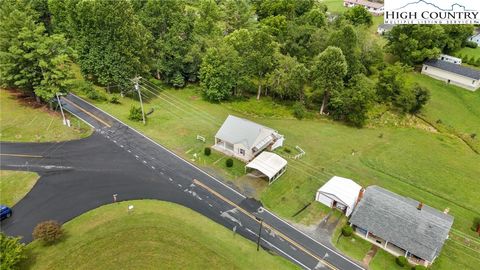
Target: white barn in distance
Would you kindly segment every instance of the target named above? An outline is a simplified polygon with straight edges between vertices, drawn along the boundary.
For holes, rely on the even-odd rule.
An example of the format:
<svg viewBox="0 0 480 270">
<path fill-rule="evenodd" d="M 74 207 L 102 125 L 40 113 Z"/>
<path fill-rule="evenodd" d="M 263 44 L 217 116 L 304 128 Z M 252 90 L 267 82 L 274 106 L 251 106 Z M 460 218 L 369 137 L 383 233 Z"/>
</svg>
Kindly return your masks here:
<svg viewBox="0 0 480 270">
<path fill-rule="evenodd" d="M 316 192 L 316 201 L 317 201 L 332 208 L 336 208 L 344 212 L 346 216 L 350 216 L 350 215 L 354 209 L 359 197 L 362 190 L 362 187 L 350 179 L 334 176 Z"/>
<path fill-rule="evenodd" d="M 468 90 L 472 91 L 476 91 L 480 86 L 480 70 L 475 69 L 456 64 L 449 62 L 436 59 L 432 59 L 424 62 L 421 73 L 429 76 L 436 79 L 441 80 L 449 84 L 453 84 Z"/>
<path fill-rule="evenodd" d="M 246 162 L 250 161 L 264 150 L 273 150 L 283 145 L 284 137 L 275 130 L 242 118 L 231 115 L 229 115 L 218 131 L 215 136 L 215 143 L 212 147 L 213 149 Z"/>
</svg>

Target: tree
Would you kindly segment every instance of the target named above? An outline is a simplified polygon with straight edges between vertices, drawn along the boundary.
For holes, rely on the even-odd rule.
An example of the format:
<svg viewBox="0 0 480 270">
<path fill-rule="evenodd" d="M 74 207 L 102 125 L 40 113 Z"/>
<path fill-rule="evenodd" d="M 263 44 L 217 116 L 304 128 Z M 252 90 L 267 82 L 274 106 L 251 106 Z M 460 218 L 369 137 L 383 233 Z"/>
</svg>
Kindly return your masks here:
<svg viewBox="0 0 480 270">
<path fill-rule="evenodd" d="M 94 79 L 101 84 L 107 86 L 107 91 L 113 86 L 119 86 L 123 88 L 131 87 L 130 79 L 139 74 L 142 74 L 148 71 L 148 59 L 150 34 L 140 21 L 136 15 L 130 1 L 126 0 L 108 1 L 96 0 L 94 1 L 80 1 L 76 6 L 75 14 L 74 18 L 76 27 L 76 32 L 75 37 L 79 54 L 79 63 L 83 74 L 93 76 Z"/>
<path fill-rule="evenodd" d="M 240 29 L 227 36 L 226 42 L 234 47 L 238 53 L 242 60 L 242 65 L 244 69 L 244 73 L 256 78 L 258 86 L 257 99 L 260 99 L 265 75 L 273 69 L 275 65 L 275 54 L 277 50 L 277 45 L 269 34 L 261 30 L 250 31 L 245 29 Z"/>
<path fill-rule="evenodd" d="M 279 55 L 278 66 L 272 72 L 267 75 L 267 85 L 271 91 L 272 94 L 282 99 L 298 100 L 303 98 L 304 94 L 304 87 L 308 79 L 308 71 L 304 64 L 299 63 L 296 59 L 289 56 Z"/>
<path fill-rule="evenodd" d="M 358 5 L 351 8 L 347 9 L 344 14 L 345 18 L 354 25 L 365 25 L 368 27 L 372 26 L 373 22 L 373 15 L 362 6 Z"/>
<path fill-rule="evenodd" d="M 70 57 L 72 54 L 72 49 L 66 45 L 66 41 L 62 35 L 47 35 L 44 23 L 35 23 L 33 13 L 27 6 L 24 12 L 14 9 L 8 14 L 2 13 L 2 19 L 8 20 L 0 24 L 3 33 L 1 37 L 2 42 L 1 51 L 2 67 L 1 65 L 2 84 L 6 86 L 18 88 L 31 93 L 35 95 L 38 100 L 49 101 L 59 92 L 65 92 L 67 87 L 66 83 L 68 79 L 72 78 L 70 71 Z M 16 6 L 7 6 L 7 10 Z"/>
<path fill-rule="evenodd" d="M 61 226 L 61 224 L 56 221 L 52 220 L 48 220 L 40 223 L 35 227 L 33 232 L 33 236 L 35 240 L 40 240 L 45 244 L 51 244 L 55 242 L 60 239 L 63 235 L 63 230 Z"/>
<path fill-rule="evenodd" d="M 446 45 L 447 36 L 443 27 L 439 25 L 398 25 L 386 34 L 387 41 L 386 50 L 391 53 L 399 57 L 402 62 L 408 65 L 411 65 L 421 63 L 427 59 L 432 59 L 438 57 Z"/>
<path fill-rule="evenodd" d="M 472 34 L 474 29 L 474 25 L 441 25 L 444 29 L 446 37 L 447 37 L 445 47 L 442 49 L 447 53 L 453 52 L 465 46 L 468 39 Z"/>
<path fill-rule="evenodd" d="M 224 0 L 221 7 L 223 11 L 225 25 L 225 29 L 226 33 L 231 33 L 236 30 L 243 28 L 249 28 L 254 22 L 254 9 L 249 0 Z"/>
<path fill-rule="evenodd" d="M 16 269 L 16 267 L 20 261 L 26 258 L 26 256 L 24 253 L 25 245 L 20 242 L 20 237 L 11 237 L 7 236 L 2 232 L 0 232 L 0 269 Z"/>
<path fill-rule="evenodd" d="M 290 19 L 300 16 L 307 12 L 314 6 L 315 2 L 314 0 L 265 0 L 263 1 L 256 1 L 256 12 L 260 20 L 266 18 L 270 16 L 283 15 Z"/>
<path fill-rule="evenodd" d="M 381 101 L 386 102 L 393 102 L 398 95 L 406 88 L 406 84 L 405 73 L 410 69 L 404 65 L 398 64 L 394 65 L 390 65 L 380 72 L 376 88 L 377 88 L 377 94 Z"/>
<path fill-rule="evenodd" d="M 234 47 L 222 43 L 220 46 L 208 49 L 205 56 L 204 56 L 200 70 L 201 85 L 204 98 L 213 102 L 217 102 L 228 99 L 232 95 L 237 84 L 237 80 L 241 63 L 237 52 L 232 48 Z"/>
<path fill-rule="evenodd" d="M 330 37 L 329 44 L 330 46 L 334 46 L 340 48 L 347 62 L 348 67 L 348 71 L 346 75 L 347 80 L 351 78 L 356 74 L 366 72 L 360 61 L 360 57 L 361 51 L 359 38 L 353 26 L 349 25 L 344 25 L 340 30 L 332 32 Z"/>
<path fill-rule="evenodd" d="M 320 114 L 323 114 L 331 95 L 342 90 L 344 86 L 343 79 L 347 72 L 347 63 L 341 49 L 337 47 L 330 46 L 316 57 L 315 57 L 311 75 L 313 79 L 313 86 L 315 90 L 321 92 L 323 95 L 323 101 L 320 110 Z"/>
<path fill-rule="evenodd" d="M 423 87 L 416 83 L 411 87 L 407 87 L 403 88 L 400 92 L 395 98 L 394 104 L 405 112 L 414 113 L 418 112 L 428 101 L 430 96 L 430 92 L 427 88 Z"/>
<path fill-rule="evenodd" d="M 356 126 L 361 127 L 363 126 L 368 118 L 367 113 L 373 106 L 375 99 L 375 86 L 374 82 L 362 74 L 358 74 L 351 79 L 347 88 L 333 97 L 330 103 L 330 111 L 332 116 L 336 119 L 344 120 Z"/>
</svg>

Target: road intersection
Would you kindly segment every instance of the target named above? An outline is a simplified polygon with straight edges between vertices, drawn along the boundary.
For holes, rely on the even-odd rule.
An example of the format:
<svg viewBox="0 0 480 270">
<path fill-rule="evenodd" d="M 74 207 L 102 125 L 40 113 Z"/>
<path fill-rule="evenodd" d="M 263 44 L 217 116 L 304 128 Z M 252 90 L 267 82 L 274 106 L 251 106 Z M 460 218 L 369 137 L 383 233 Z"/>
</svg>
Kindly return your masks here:
<svg viewBox="0 0 480 270">
<path fill-rule="evenodd" d="M 118 201 L 138 199 L 157 199 L 178 203 L 194 210 L 253 241 L 258 238 L 259 222 L 263 223 L 261 244 L 263 248 L 268 249 L 296 263 L 306 269 L 338 269 L 355 270 L 364 268 L 343 255 L 316 241 L 262 207 L 260 203 L 244 196 L 238 191 L 212 176 L 105 112 L 74 95 L 70 94 L 61 100 L 64 108 L 84 121 L 95 129 L 95 133 L 86 139 L 56 143 L 1 143 L 1 169 L 33 171 L 38 172 L 41 177 L 32 190 L 13 208 L 15 215 L 2 223 L 2 230 L 11 235 L 22 235 L 24 243 L 31 241 L 31 232 L 37 223 L 49 219 L 65 222 L 85 212 L 105 204 L 112 203 L 112 195 L 117 194 Z"/>
</svg>

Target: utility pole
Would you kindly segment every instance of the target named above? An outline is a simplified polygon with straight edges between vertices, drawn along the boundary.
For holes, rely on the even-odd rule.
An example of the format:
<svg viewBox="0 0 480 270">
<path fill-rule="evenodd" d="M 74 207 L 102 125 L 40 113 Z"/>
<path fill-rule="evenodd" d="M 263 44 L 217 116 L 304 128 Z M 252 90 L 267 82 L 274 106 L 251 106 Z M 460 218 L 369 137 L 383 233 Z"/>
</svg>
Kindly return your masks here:
<svg viewBox="0 0 480 270">
<path fill-rule="evenodd" d="M 142 114 L 143 123 L 144 125 L 146 124 L 145 117 L 144 109 L 143 104 L 142 98 L 140 90 L 139 82 L 142 77 L 138 76 L 134 78 L 135 85 L 135 89 L 137 90 L 140 102 Z"/>
<path fill-rule="evenodd" d="M 60 94 L 56 93 L 57 101 L 60 107 L 61 112 L 63 119 L 63 124 L 65 125 L 67 124 L 64 113 L 62 105 L 60 100 L 59 95 Z"/>
<path fill-rule="evenodd" d="M 257 242 L 257 251 L 259 251 L 260 243 L 261 239 L 261 235 L 263 224 L 263 219 L 262 219 L 258 217 L 255 218 L 259 221 L 260 221 L 260 225 L 259 230 Z"/>
</svg>

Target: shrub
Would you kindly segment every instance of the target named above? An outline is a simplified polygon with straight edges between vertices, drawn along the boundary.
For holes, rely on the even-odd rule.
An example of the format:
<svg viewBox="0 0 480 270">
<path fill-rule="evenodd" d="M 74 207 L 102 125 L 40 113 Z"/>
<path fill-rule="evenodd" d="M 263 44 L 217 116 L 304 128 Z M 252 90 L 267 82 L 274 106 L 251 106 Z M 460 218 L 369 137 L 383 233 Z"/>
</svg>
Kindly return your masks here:
<svg viewBox="0 0 480 270">
<path fill-rule="evenodd" d="M 291 153 L 292 152 L 290 148 L 285 147 L 284 150 L 284 152 L 289 153 Z"/>
<path fill-rule="evenodd" d="M 17 269 L 17 265 L 20 261 L 26 257 L 24 253 L 24 249 L 25 245 L 20 242 L 20 237 L 13 237 L 7 236 L 2 232 L 0 232 L 0 269 Z"/>
<path fill-rule="evenodd" d="M 300 120 L 304 118 L 306 114 L 306 109 L 304 105 L 302 103 L 298 102 L 293 105 L 293 113 L 294 117 Z"/>
<path fill-rule="evenodd" d="M 110 103 L 115 104 L 120 104 L 119 98 L 116 96 L 112 96 L 110 100 Z"/>
<path fill-rule="evenodd" d="M 413 267 L 412 266 L 412 270 L 427 270 L 427 267 L 426 267 L 422 265 L 417 265 Z"/>
<path fill-rule="evenodd" d="M 211 149 L 209 147 L 205 147 L 204 150 L 204 155 L 206 156 L 210 156 L 211 154 Z"/>
<path fill-rule="evenodd" d="M 128 119 L 134 121 L 143 121 L 142 112 L 141 108 L 132 105 L 132 107 L 130 109 L 129 115 Z"/>
<path fill-rule="evenodd" d="M 47 244 L 49 244 L 53 243 L 61 238 L 63 234 L 63 230 L 58 222 L 53 220 L 48 220 L 50 221 L 45 221 L 40 223 L 35 227 L 33 232 L 33 236 L 35 240 L 39 239 L 40 240 Z"/>
<path fill-rule="evenodd" d="M 473 139 L 475 139 L 477 135 L 476 133 L 472 133 L 471 135 L 470 133 L 470 137 Z"/>
<path fill-rule="evenodd" d="M 467 41 L 465 44 L 466 47 L 473 48 L 477 48 L 478 44 L 472 41 Z"/>
<path fill-rule="evenodd" d="M 342 227 L 342 235 L 346 237 L 350 237 L 353 233 L 353 228 L 351 226 L 347 225 L 346 225 Z"/>
<path fill-rule="evenodd" d="M 233 159 L 232 158 L 228 158 L 226 161 L 226 166 L 228 167 L 232 167 L 233 165 Z"/>
<path fill-rule="evenodd" d="M 407 266 L 408 261 L 407 260 L 404 256 L 400 256 L 396 258 L 396 262 L 399 266 L 404 267 L 406 264 Z"/>
</svg>

